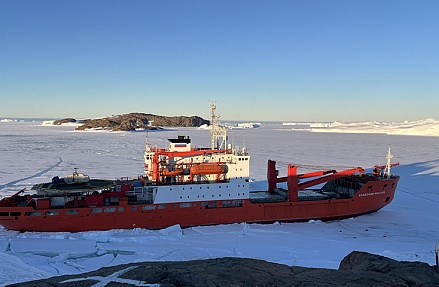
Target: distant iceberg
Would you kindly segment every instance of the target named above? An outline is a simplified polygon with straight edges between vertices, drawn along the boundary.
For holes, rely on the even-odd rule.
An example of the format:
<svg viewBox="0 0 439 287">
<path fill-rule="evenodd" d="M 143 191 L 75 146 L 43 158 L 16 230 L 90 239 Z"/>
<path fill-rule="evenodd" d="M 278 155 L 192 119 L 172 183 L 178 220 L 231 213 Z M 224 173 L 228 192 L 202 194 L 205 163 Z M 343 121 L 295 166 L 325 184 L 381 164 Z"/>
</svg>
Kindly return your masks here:
<svg viewBox="0 0 439 287">
<path fill-rule="evenodd" d="M 0 122 L 5 123 L 7 123 L 16 121 L 17 120 L 8 119 L 4 118 L 6 119 L 1 119 Z"/>
<path fill-rule="evenodd" d="M 204 124 L 200 126 L 197 128 L 200 129 L 206 130 L 211 129 L 211 126 L 206 124 Z"/>
<path fill-rule="evenodd" d="M 257 128 L 261 126 L 261 123 L 255 123 L 251 122 L 249 123 L 239 123 L 234 126 L 228 126 L 228 128 L 233 129 L 242 129 Z"/>
<path fill-rule="evenodd" d="M 304 125 L 309 126 L 314 123 L 308 122 L 284 122 L 281 124 L 285 126 L 294 125 Z"/>
<path fill-rule="evenodd" d="M 327 125 L 314 125 L 310 128 L 312 132 L 346 133 L 378 133 L 392 135 L 406 135 L 429 136 L 439 136 L 439 121 L 431 118 L 414 121 L 405 121 L 401 123 L 394 122 L 388 123 L 375 121 L 361 122 L 338 122 L 336 121 Z"/>
<path fill-rule="evenodd" d="M 259 128 L 261 125 L 261 123 L 257 123 L 249 122 L 251 123 L 246 123 L 230 124 L 226 124 L 223 126 L 221 127 L 225 127 L 228 129 L 248 129 Z M 204 124 L 200 126 L 199 129 L 211 129 L 211 126 L 206 124 Z"/>
<path fill-rule="evenodd" d="M 331 127 L 332 125 L 332 123 L 311 123 L 310 126 L 310 128 L 327 127 Z"/>
<path fill-rule="evenodd" d="M 326 122 L 283 122 L 282 125 L 287 126 L 308 126 L 312 128 L 313 127 L 328 127 L 332 125 L 332 123 Z"/>
</svg>

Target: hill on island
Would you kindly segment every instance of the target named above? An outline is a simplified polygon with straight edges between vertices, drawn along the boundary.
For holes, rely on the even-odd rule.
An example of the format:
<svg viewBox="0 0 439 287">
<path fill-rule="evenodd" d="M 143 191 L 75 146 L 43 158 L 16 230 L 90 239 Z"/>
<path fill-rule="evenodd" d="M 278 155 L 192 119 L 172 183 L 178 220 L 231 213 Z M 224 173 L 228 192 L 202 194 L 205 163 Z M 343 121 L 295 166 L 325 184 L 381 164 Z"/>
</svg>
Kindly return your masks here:
<svg viewBox="0 0 439 287">
<path fill-rule="evenodd" d="M 198 127 L 205 124 L 209 125 L 210 122 L 198 116 L 174 116 L 172 117 L 141 113 L 131 113 L 127 114 L 95 119 L 80 120 L 81 125 L 76 128 L 76 130 L 81 130 L 96 129 L 116 131 L 132 131 L 140 129 L 148 130 L 155 129 L 162 127 Z M 74 122 L 74 119 L 67 119 L 59 120 L 54 122 L 55 125 L 67 122 Z"/>
</svg>

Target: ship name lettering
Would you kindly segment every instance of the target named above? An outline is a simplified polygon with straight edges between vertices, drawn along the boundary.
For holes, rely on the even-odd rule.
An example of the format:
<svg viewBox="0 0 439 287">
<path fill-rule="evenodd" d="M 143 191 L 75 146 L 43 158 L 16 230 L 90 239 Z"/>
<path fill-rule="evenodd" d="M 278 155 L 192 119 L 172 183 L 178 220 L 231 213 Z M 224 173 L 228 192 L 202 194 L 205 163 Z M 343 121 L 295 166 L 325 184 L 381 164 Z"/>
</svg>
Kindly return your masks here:
<svg viewBox="0 0 439 287">
<path fill-rule="evenodd" d="M 359 196 L 362 197 L 377 195 L 384 194 L 385 192 L 386 191 L 381 191 L 379 192 L 372 192 L 360 194 Z"/>
</svg>

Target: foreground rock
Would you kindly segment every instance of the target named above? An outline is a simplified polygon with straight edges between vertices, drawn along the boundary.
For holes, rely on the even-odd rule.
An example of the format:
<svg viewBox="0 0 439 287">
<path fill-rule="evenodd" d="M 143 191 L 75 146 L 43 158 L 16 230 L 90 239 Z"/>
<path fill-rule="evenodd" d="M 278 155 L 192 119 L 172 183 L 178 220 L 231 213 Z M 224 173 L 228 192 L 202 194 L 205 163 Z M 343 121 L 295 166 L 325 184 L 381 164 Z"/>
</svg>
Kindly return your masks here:
<svg viewBox="0 0 439 287">
<path fill-rule="evenodd" d="M 69 287 L 102 286 L 152 286 L 148 284 L 158 284 L 154 286 L 301 286 L 396 286 L 400 287 L 409 286 L 439 286 L 439 273 L 432 267 L 425 263 L 417 262 L 400 262 L 384 257 L 367 253 L 354 251 L 343 259 L 338 270 L 298 267 L 294 267 L 254 259 L 236 258 L 223 258 L 182 262 L 152 262 L 136 263 L 104 268 L 95 271 L 77 275 L 53 277 L 48 279 L 12 285 L 9 286 L 34 286 L 38 287 L 59 286 Z"/>
<path fill-rule="evenodd" d="M 204 124 L 209 124 L 209 121 L 203 119 L 197 116 L 193 116 L 189 117 L 185 116 L 181 116 L 171 117 L 140 113 L 131 113 L 129 114 L 121 115 L 99 119 L 94 119 L 81 121 L 82 125 L 77 127 L 76 130 L 99 129 L 118 131 L 131 131 L 139 129 L 146 129 L 144 130 L 156 129 L 159 127 L 198 127 Z"/>
</svg>

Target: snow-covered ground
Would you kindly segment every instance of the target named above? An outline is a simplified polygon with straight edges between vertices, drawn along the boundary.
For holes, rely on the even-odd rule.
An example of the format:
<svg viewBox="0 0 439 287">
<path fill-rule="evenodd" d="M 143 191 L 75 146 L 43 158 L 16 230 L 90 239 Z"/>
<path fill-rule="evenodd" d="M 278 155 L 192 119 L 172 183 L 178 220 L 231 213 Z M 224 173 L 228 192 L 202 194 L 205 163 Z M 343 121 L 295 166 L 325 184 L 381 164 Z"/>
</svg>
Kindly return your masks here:
<svg viewBox="0 0 439 287">
<path fill-rule="evenodd" d="M 0 228 L 0 287 L 8 284 L 59 275 L 85 272 L 112 265 L 143 261 L 186 260 L 233 256 L 256 258 L 291 265 L 315 267 L 337 268 L 341 259 L 353 250 L 365 251 L 401 260 L 435 263 L 434 248 L 439 239 L 439 141 L 437 135 L 439 124 L 432 119 L 416 125 L 392 127 L 392 133 L 382 132 L 382 125 L 375 123 L 342 123 L 340 130 L 334 130 L 334 125 L 321 127 L 333 133 L 305 132 L 287 125 L 264 124 L 258 129 L 234 129 L 229 132 L 229 142 L 241 147 L 246 146 L 251 156 L 251 189 L 262 189 L 266 187 L 266 164 L 268 159 L 277 160 L 281 175 L 286 173 L 285 163 L 293 163 L 302 167 L 302 171 L 325 168 L 341 169 L 359 166 L 370 168 L 376 164 L 385 164 L 387 148 L 391 147 L 395 162 L 402 164 L 392 170 L 401 176 L 394 202 L 377 213 L 340 221 L 261 225 L 257 224 L 238 224 L 181 229 L 177 226 L 155 231 L 141 229 L 75 233 L 21 233 Z M 145 138 L 148 134 L 150 144 L 165 147 L 169 138 L 179 135 L 189 135 L 195 146 L 210 146 L 210 133 L 206 130 L 191 128 L 169 129 L 161 131 L 137 132 L 74 132 L 72 126 L 44 126 L 39 122 L 1 121 L 0 126 L 0 195 L 10 195 L 25 187 L 29 190 L 36 183 L 51 181 L 52 176 L 62 176 L 73 171 L 75 167 L 94 178 L 134 177 L 142 173 Z"/>
</svg>

